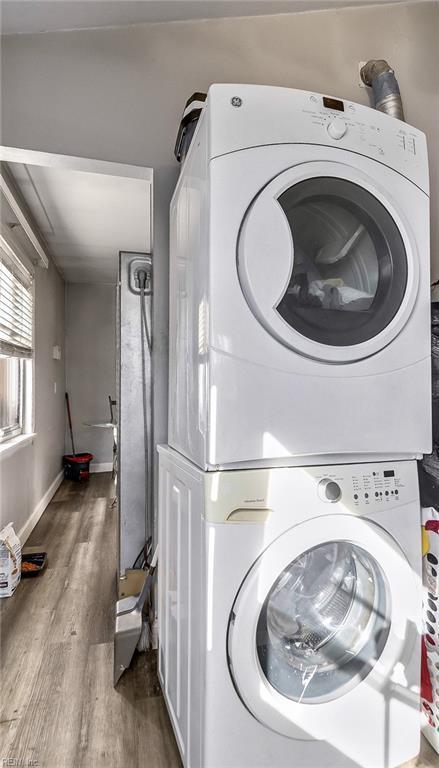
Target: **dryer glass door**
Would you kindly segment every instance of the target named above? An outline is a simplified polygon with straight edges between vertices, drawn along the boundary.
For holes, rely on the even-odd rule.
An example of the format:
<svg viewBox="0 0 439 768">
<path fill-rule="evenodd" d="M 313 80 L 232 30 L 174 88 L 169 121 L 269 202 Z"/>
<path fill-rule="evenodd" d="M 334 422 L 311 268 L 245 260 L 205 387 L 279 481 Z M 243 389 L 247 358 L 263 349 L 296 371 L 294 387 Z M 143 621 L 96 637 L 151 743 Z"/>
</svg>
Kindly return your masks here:
<svg viewBox="0 0 439 768">
<path fill-rule="evenodd" d="M 389 603 L 384 576 L 376 560 L 361 548 L 344 540 L 324 544 L 307 551 L 288 565 L 275 581 L 264 602 L 258 622 L 256 643 L 259 662 L 268 682 L 281 694 L 295 701 L 327 701 L 338 695 L 341 688 L 351 687 L 361 681 L 371 669 L 371 661 L 380 657 L 389 632 Z"/>
<path fill-rule="evenodd" d="M 333 363 L 354 362 L 379 352 L 393 340 L 406 324 L 416 299 L 418 279 L 418 258 L 406 211 L 395 203 L 389 190 L 380 188 L 371 176 L 340 163 L 328 162 L 306 162 L 292 167 L 270 181 L 256 196 L 248 208 L 240 229 L 237 245 L 237 266 L 240 285 L 250 310 L 264 328 L 286 346 L 308 357 Z M 401 179 L 401 186 L 410 183 Z"/>
<path fill-rule="evenodd" d="M 355 345 L 373 338 L 386 328 L 397 312 L 404 297 L 407 279 L 407 262 L 404 244 L 396 223 L 382 204 L 364 188 L 344 179 L 327 177 L 308 179 L 287 189 L 278 199 L 290 225 L 294 246 L 294 264 L 290 280 L 276 310 L 291 327 L 312 340 L 334 346 Z"/>
</svg>

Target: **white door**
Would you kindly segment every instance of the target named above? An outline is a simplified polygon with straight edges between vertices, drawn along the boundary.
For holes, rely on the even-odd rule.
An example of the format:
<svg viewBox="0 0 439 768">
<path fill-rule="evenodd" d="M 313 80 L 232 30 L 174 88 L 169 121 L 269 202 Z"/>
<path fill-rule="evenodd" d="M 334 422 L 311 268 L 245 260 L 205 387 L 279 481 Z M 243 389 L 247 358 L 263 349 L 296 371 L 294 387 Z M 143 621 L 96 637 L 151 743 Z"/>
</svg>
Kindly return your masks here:
<svg viewBox="0 0 439 768">
<path fill-rule="evenodd" d="M 376 706 L 376 692 L 385 686 L 395 670 L 418 641 L 419 590 L 407 560 L 395 541 L 379 526 L 369 521 L 349 515 L 330 515 L 310 520 L 290 529 L 271 544 L 255 563 L 241 586 L 230 616 L 228 635 L 229 666 L 236 690 L 247 708 L 261 722 L 279 733 L 292 737 L 305 732 L 318 739 L 330 738 L 346 721 L 347 711 L 367 719 L 367 706 Z"/>
<path fill-rule="evenodd" d="M 298 352 L 318 360 L 341 363 L 362 359 L 379 351 L 392 341 L 406 323 L 416 298 L 418 281 L 418 256 L 408 220 L 410 216 L 372 176 L 379 164 L 370 164 L 370 175 L 343 163 L 315 161 L 300 163 L 278 175 L 259 192 L 248 209 L 240 231 L 237 256 L 239 279 L 248 305 L 263 327 L 284 344 Z M 406 203 L 417 190 L 407 179 L 399 177 L 398 186 Z"/>
</svg>

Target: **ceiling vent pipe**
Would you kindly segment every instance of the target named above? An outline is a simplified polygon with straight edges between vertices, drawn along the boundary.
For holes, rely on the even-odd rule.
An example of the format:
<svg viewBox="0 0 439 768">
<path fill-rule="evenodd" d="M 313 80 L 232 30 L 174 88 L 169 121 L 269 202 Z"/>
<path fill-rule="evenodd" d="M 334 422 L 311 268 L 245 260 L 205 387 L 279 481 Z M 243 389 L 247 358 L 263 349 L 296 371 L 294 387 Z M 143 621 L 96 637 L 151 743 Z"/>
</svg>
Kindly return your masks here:
<svg viewBox="0 0 439 768">
<path fill-rule="evenodd" d="M 393 70 L 385 60 L 370 60 L 360 69 L 360 76 L 365 85 L 372 87 L 373 92 L 374 108 L 400 120 L 405 121 L 402 102 L 398 83 Z"/>
</svg>

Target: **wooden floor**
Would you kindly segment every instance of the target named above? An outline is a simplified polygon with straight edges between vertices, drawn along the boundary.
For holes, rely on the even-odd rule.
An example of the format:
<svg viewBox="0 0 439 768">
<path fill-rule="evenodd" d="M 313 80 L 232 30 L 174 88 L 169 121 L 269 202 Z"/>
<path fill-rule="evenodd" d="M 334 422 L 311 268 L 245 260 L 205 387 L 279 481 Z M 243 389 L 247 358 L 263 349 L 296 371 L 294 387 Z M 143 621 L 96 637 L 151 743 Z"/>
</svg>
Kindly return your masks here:
<svg viewBox="0 0 439 768">
<path fill-rule="evenodd" d="M 154 655 L 137 654 L 133 668 L 125 673 L 116 690 L 112 687 L 113 665 L 113 621 L 115 600 L 116 526 L 116 510 L 111 504 L 114 488 L 109 474 L 95 474 L 84 484 L 64 482 L 28 540 L 27 545 L 41 545 L 49 553 L 48 569 L 40 576 L 23 580 L 13 598 L 0 600 L 0 765 L 5 765 L 4 758 L 12 758 L 18 766 L 32 765 L 43 768 L 180 768 L 181 762 L 156 676 Z"/>
<path fill-rule="evenodd" d="M 181 768 L 181 762 L 156 676 L 154 654 L 137 654 L 131 669 L 124 674 L 116 690 L 112 687 L 113 665 L 113 620 L 115 599 L 116 511 L 111 503 L 114 488 L 109 474 L 97 474 L 84 484 L 64 482 L 28 540 L 27 545 L 41 545 L 49 553 L 48 569 L 38 577 L 23 580 L 13 598 L 0 600 L 0 764 L 32 765 L 38 768 Z M 424 740 L 420 757 L 404 768 L 438 768 L 439 758 Z"/>
</svg>

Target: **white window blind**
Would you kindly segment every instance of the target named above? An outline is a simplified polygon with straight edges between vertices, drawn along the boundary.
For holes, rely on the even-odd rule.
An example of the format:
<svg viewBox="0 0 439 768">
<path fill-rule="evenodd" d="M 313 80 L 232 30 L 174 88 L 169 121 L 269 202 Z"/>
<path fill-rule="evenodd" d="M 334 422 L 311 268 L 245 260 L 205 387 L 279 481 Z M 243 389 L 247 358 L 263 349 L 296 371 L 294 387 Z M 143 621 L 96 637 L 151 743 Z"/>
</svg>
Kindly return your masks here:
<svg viewBox="0 0 439 768">
<path fill-rule="evenodd" d="M 19 358 L 31 357 L 33 350 L 33 304 L 32 277 L 20 262 L 16 263 L 0 248 L 0 354 Z"/>
</svg>

